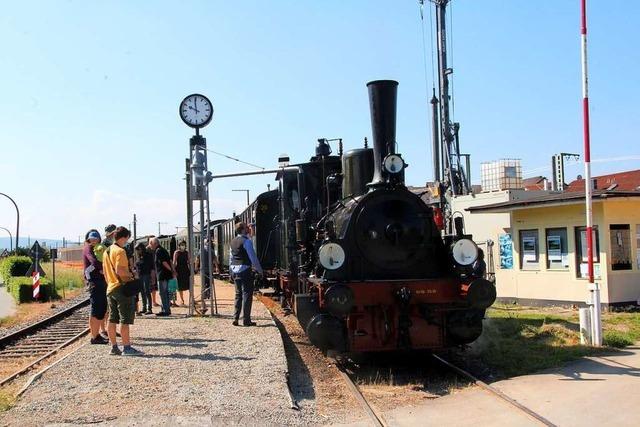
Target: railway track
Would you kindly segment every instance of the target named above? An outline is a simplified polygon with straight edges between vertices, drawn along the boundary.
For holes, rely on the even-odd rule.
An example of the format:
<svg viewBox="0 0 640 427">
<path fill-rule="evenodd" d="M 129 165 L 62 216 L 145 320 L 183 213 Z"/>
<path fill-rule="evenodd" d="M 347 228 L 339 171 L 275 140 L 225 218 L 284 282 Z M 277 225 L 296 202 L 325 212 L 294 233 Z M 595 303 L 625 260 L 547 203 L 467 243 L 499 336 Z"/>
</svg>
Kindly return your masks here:
<svg viewBox="0 0 640 427">
<path fill-rule="evenodd" d="M 4 378 L 0 379 L 0 387 L 8 383 L 83 336 L 88 333 L 87 321 L 89 314 L 89 298 L 49 317 L 6 336 L 0 338 L 0 364 Z"/>
<path fill-rule="evenodd" d="M 433 358 L 440 363 L 457 374 L 464 377 L 494 396 L 504 401 L 510 405 L 515 409 L 522 412 L 542 425 L 550 427 L 556 427 L 556 425 L 540 415 L 506 395 L 494 387 L 480 380 L 468 372 L 437 355 L 432 354 Z M 345 381 L 349 389 L 371 421 L 376 427 L 386 427 L 389 425 L 385 419 L 381 411 L 368 401 L 357 385 L 352 379 L 344 365 L 338 364 L 337 366 L 341 375 Z"/>
</svg>

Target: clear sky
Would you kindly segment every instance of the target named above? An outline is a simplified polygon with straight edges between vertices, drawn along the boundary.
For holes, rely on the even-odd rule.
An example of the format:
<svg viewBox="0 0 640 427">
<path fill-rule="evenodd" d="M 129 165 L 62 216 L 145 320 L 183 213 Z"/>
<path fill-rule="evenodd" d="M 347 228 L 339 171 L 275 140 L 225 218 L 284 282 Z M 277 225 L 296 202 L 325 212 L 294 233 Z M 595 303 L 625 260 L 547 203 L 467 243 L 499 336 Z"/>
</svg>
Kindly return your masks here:
<svg viewBox="0 0 640 427">
<path fill-rule="evenodd" d="M 178 118 L 178 104 L 185 95 L 198 91 L 210 97 L 216 109 L 212 124 L 203 131 L 210 148 L 267 167 L 275 167 L 279 153 L 287 152 L 293 161 L 305 161 L 312 154 L 317 137 L 343 137 L 347 148 L 359 147 L 370 131 L 366 81 L 387 78 L 399 80 L 398 145 L 408 163 L 407 182 L 418 186 L 431 179 L 428 99 L 431 91 L 429 12 L 425 13 L 427 67 L 425 72 L 418 0 L 228 1 L 38 1 L 5 2 L 0 18 L 1 62 L 0 77 L 0 191 L 14 196 L 22 211 L 21 236 L 74 239 L 91 227 L 103 228 L 107 222 L 128 225 L 137 212 L 140 234 L 157 233 L 159 220 L 166 234 L 185 224 L 184 164 L 191 132 Z M 579 29 L 579 1 L 453 0 L 453 51 L 455 119 L 461 123 L 462 150 L 472 154 L 473 178 L 477 182 L 480 162 L 502 158 L 522 158 L 524 172 L 547 174 L 551 155 L 559 151 L 582 153 Z M 638 107 L 640 51 L 640 2 L 624 0 L 589 1 L 589 40 L 593 159 L 600 160 L 629 156 L 636 160 L 594 162 L 595 174 L 639 168 L 640 160 Z M 245 195 L 231 189 L 250 189 L 252 198 L 274 181 L 272 176 L 213 181 L 212 217 L 226 217 L 245 206 Z M 249 167 L 212 154 L 209 161 L 214 173 L 245 170 Z M 0 226 L 15 228 L 14 207 L 0 199 Z M 578 165 L 566 169 L 571 178 L 582 172 Z"/>
</svg>

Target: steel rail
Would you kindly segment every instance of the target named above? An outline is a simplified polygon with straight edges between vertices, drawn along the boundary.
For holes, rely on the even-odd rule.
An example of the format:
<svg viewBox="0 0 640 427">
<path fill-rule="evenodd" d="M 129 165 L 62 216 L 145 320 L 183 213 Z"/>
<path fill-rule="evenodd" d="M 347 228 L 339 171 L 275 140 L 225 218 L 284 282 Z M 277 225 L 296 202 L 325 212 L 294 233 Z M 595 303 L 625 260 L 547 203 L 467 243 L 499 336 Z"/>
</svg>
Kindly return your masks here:
<svg viewBox="0 0 640 427">
<path fill-rule="evenodd" d="M 40 321 L 36 322 L 10 334 L 0 337 L 0 349 L 1 349 L 13 342 L 18 340 L 24 336 L 43 328 L 47 326 L 52 322 L 68 316 L 78 309 L 83 307 L 89 304 L 89 298 L 80 302 Z"/>
<path fill-rule="evenodd" d="M 342 366 L 338 364 L 336 364 L 339 373 L 340 373 L 352 394 L 360 404 L 364 411 L 369 417 L 376 427 L 386 427 L 388 426 L 382 414 L 380 413 L 371 406 L 360 390 Z"/>
<path fill-rule="evenodd" d="M 459 374 L 467 378 L 475 384 L 525 413 L 527 415 L 546 426 L 552 427 L 556 427 L 556 425 L 540 415 L 506 395 L 499 390 L 480 380 L 468 372 L 456 366 L 444 359 L 432 353 L 432 355 L 435 359 Z"/>
</svg>

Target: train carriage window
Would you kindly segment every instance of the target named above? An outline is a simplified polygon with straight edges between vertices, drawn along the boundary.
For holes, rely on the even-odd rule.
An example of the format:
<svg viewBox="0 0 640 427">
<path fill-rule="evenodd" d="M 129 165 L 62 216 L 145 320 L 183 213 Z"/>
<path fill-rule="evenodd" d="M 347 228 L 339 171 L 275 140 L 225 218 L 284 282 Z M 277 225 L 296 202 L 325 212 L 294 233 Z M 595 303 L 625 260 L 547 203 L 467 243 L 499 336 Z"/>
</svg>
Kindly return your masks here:
<svg viewBox="0 0 640 427">
<path fill-rule="evenodd" d="M 609 226 L 611 259 L 611 266 L 612 270 L 632 270 L 631 251 L 631 245 L 630 224 L 612 224 Z"/>
<path fill-rule="evenodd" d="M 539 245 L 538 230 L 521 230 L 519 234 L 520 240 L 520 265 L 522 270 L 539 270 Z"/>
<path fill-rule="evenodd" d="M 550 228 L 546 230 L 546 264 L 548 269 L 555 270 L 568 270 L 569 266 L 567 236 L 567 232 L 566 228 Z"/>
</svg>

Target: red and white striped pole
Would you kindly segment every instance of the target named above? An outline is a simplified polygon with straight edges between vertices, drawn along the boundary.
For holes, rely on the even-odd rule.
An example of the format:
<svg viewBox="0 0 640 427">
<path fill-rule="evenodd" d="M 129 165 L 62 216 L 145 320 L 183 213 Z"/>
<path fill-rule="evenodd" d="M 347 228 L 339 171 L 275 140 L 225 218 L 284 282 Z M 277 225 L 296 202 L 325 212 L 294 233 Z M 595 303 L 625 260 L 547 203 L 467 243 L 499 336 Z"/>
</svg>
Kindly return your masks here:
<svg viewBox="0 0 640 427">
<path fill-rule="evenodd" d="M 594 281 L 593 246 L 593 224 L 592 201 L 592 190 L 590 158 L 590 134 L 589 111 L 588 84 L 587 51 L 587 33 L 586 0 L 581 0 L 581 48 L 582 70 L 583 117 L 584 154 L 585 172 L 586 229 L 589 287 L 591 294 L 591 301 L 593 305 L 592 318 L 592 344 L 596 346 L 602 346 L 600 294 L 598 285 Z"/>
<path fill-rule="evenodd" d="M 33 299 L 36 300 L 39 298 L 40 292 L 40 275 L 38 271 L 37 270 L 32 273 L 32 281 Z M 37 267 L 37 262 L 36 264 L 36 269 Z"/>
</svg>

